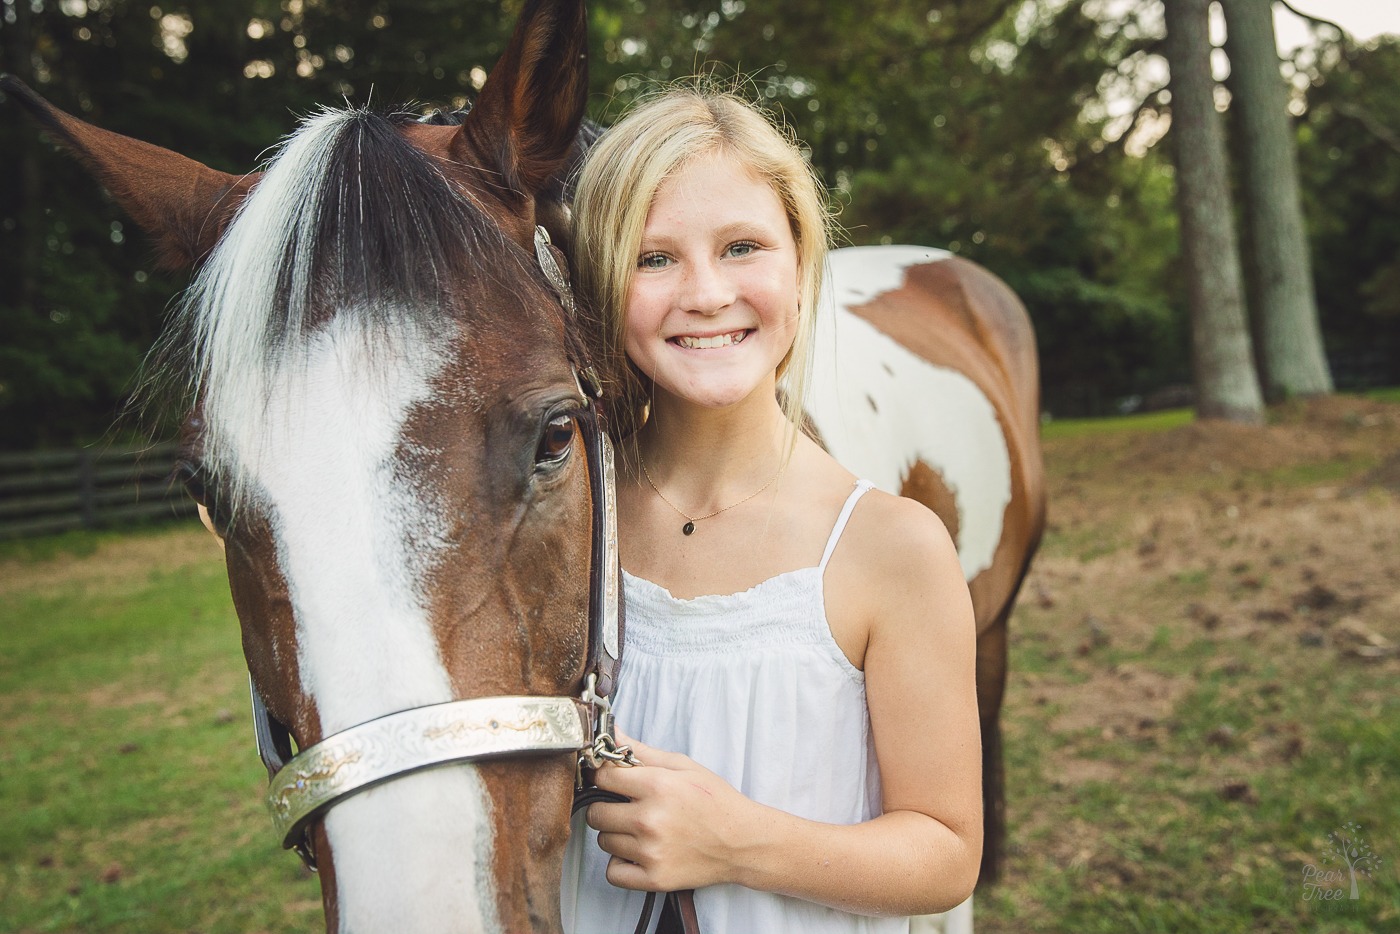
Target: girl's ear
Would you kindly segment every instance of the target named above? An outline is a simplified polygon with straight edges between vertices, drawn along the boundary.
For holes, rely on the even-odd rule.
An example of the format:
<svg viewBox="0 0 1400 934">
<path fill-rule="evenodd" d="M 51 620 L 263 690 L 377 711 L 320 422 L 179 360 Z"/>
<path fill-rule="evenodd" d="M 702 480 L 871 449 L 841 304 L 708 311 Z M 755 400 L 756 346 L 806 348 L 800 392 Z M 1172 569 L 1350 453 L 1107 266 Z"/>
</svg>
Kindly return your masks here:
<svg viewBox="0 0 1400 934">
<path fill-rule="evenodd" d="M 0 75 L 0 89 L 19 103 L 58 143 L 73 152 L 139 226 L 155 237 L 162 265 L 171 268 L 191 265 L 207 256 L 240 203 L 261 175 L 237 176 L 220 172 L 166 149 L 97 128 L 53 106 L 16 78 Z"/>
</svg>

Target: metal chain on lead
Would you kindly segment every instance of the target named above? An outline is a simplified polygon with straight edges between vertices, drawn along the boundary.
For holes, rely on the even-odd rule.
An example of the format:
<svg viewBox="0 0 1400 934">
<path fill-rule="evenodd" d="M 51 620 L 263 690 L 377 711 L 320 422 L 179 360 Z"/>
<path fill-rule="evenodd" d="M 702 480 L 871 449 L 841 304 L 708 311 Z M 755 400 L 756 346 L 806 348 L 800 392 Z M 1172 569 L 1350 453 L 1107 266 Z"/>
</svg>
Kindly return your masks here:
<svg viewBox="0 0 1400 934">
<path fill-rule="evenodd" d="M 629 746 L 618 744 L 613 734 L 613 720 L 610 699 L 597 693 L 597 673 L 590 673 L 580 699 L 596 711 L 595 737 L 592 743 L 580 751 L 577 769 L 580 773 L 583 768 L 598 769 L 606 762 L 613 762 L 621 766 L 630 767 L 643 765 Z"/>
</svg>

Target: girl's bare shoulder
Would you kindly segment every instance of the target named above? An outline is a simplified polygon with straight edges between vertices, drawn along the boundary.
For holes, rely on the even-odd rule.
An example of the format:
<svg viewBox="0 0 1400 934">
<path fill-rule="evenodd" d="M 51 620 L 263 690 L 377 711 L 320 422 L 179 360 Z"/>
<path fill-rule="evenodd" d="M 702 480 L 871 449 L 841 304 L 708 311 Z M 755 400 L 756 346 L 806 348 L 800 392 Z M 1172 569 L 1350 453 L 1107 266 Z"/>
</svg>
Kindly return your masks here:
<svg viewBox="0 0 1400 934">
<path fill-rule="evenodd" d="M 860 507 L 852 516 L 848 532 L 851 537 L 850 558 L 868 573 L 879 577 L 898 576 L 906 573 L 957 570 L 958 580 L 962 579 L 956 548 L 945 524 L 937 514 L 918 501 L 872 489 L 862 498 Z"/>
<path fill-rule="evenodd" d="M 935 513 L 915 500 L 871 488 L 861 499 L 842 536 L 840 547 L 844 561 L 853 561 L 865 571 L 925 569 L 931 564 L 957 563 L 956 550 L 945 525 Z M 859 479 L 813 442 L 804 438 L 808 450 L 799 447 L 794 465 L 800 467 L 812 499 L 827 505 L 844 502 Z"/>
<path fill-rule="evenodd" d="M 828 589 L 834 584 L 844 592 L 846 606 L 859 609 L 869 625 L 898 630 L 906 626 L 924 626 L 929 618 L 939 618 L 959 629 L 971 621 L 970 599 L 954 542 L 941 518 L 919 502 L 873 489 L 862 498 L 843 535 L 829 572 Z"/>
</svg>

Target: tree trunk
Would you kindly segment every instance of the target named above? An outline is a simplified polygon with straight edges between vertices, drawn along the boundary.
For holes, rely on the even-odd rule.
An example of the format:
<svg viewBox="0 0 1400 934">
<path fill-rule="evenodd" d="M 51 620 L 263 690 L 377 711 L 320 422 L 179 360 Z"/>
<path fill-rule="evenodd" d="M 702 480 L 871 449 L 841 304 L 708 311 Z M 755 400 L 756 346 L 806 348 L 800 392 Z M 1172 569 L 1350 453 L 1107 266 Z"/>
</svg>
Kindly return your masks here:
<svg viewBox="0 0 1400 934">
<path fill-rule="evenodd" d="M 1239 107 L 1239 138 L 1250 260 L 1253 337 L 1266 399 L 1276 401 L 1288 397 L 1331 393 L 1332 382 L 1322 345 L 1310 260 L 1302 215 L 1295 142 L 1287 111 L 1287 98 L 1278 56 L 1272 16 L 1272 0 L 1222 0 L 1228 32 L 1227 47 L 1231 65 L 1232 105 Z"/>
<path fill-rule="evenodd" d="M 1222 122 L 1214 104 L 1215 83 L 1210 68 L 1211 45 L 1208 34 L 1208 0 L 1164 0 L 1168 36 L 1165 48 L 1171 74 L 1172 139 L 1176 170 L 1176 194 L 1191 316 L 1193 363 L 1198 416 L 1251 423 L 1262 422 L 1263 404 L 1253 361 L 1243 295 L 1238 248 L 1232 212 Z"/>
</svg>

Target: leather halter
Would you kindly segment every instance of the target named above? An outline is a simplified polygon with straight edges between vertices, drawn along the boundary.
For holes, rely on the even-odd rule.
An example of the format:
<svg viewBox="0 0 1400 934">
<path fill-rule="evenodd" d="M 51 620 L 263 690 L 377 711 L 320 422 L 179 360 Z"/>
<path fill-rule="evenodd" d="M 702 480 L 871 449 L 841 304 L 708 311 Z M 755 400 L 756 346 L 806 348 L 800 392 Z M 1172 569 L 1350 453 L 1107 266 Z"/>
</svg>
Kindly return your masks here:
<svg viewBox="0 0 1400 934">
<path fill-rule="evenodd" d="M 250 675 L 250 690 L 257 751 L 269 774 L 268 806 L 284 848 L 294 849 L 310 869 L 317 869 L 309 826 L 335 804 L 366 788 L 435 766 L 513 756 L 570 753 L 577 755 L 574 811 L 600 800 L 626 800 L 585 785 L 584 774 L 610 761 L 626 765 L 639 764 L 627 747 L 618 747 L 613 737 L 610 697 L 615 686 L 623 639 L 623 613 L 617 536 L 614 449 L 600 424 L 602 387 L 596 372 L 580 352 L 573 365 L 580 388 L 590 400 L 590 409 L 577 416 L 587 456 L 592 512 L 588 658 L 583 689 L 578 697 L 498 696 L 459 700 L 400 711 L 346 729 L 294 754 L 289 729 L 271 716 Z M 576 313 L 573 291 L 544 229 L 536 227 L 535 248 L 540 267 L 570 318 Z M 686 932 L 698 931 L 690 892 L 668 894 L 662 917 L 662 929 L 673 923 Z M 637 931 L 648 930 L 657 894 L 648 893 Z"/>
<path fill-rule="evenodd" d="M 617 748 L 612 736 L 610 697 L 615 684 L 622 643 L 622 607 L 616 523 L 615 471 L 612 447 L 599 422 L 600 380 L 587 361 L 574 361 L 576 378 L 593 407 L 577 416 L 587 456 L 592 510 L 588 658 L 583 689 L 577 697 L 485 697 L 459 700 L 400 711 L 348 728 L 294 754 L 289 728 L 272 717 L 249 677 L 257 751 L 269 774 L 268 805 L 284 848 L 295 849 L 310 868 L 316 868 L 308 826 L 335 804 L 358 791 L 428 767 L 508 756 L 573 752 L 581 756 L 579 770 L 598 767 L 604 760 L 630 761 L 630 751 Z M 572 289 L 554 256 L 547 234 L 537 227 L 536 251 L 542 270 L 567 311 L 574 312 Z"/>
</svg>

